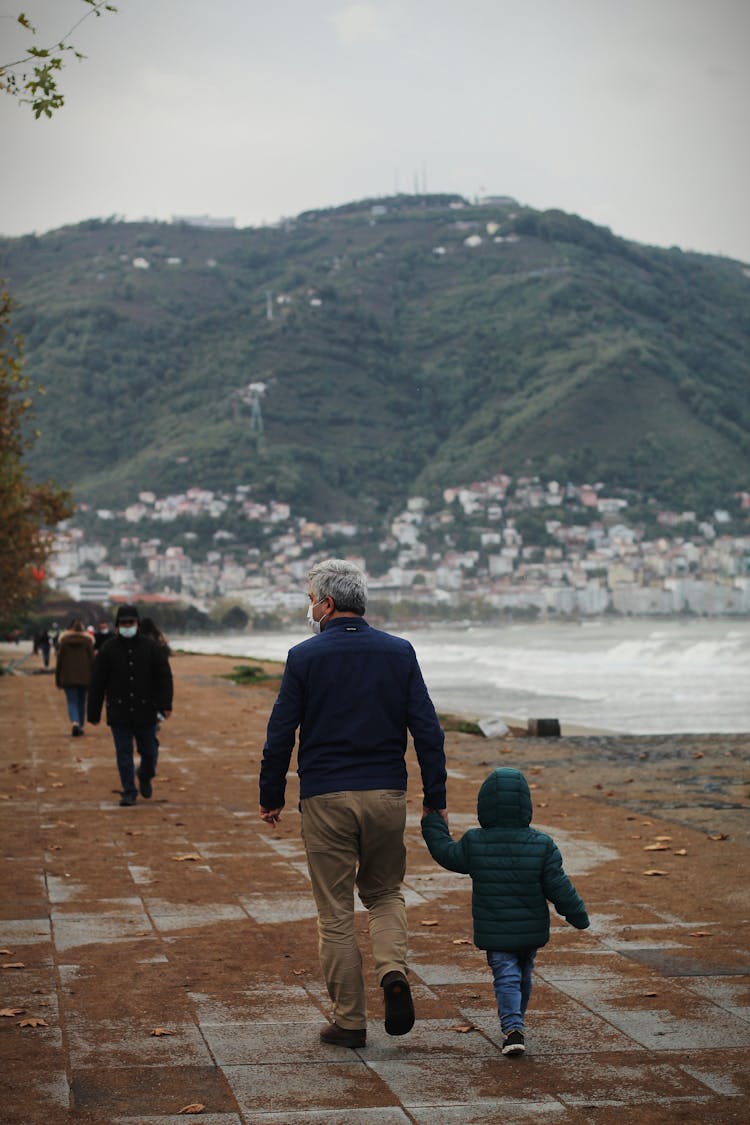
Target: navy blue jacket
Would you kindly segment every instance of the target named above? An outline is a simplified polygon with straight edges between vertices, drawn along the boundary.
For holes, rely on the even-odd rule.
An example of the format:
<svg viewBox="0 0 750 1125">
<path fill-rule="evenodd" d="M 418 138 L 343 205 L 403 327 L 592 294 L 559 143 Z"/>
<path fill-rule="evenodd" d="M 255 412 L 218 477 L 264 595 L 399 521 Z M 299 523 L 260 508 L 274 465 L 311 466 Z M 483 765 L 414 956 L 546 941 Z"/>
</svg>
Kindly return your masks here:
<svg viewBox="0 0 750 1125">
<path fill-rule="evenodd" d="M 260 805 L 267 809 L 283 807 L 286 777 L 299 726 L 298 768 L 301 798 L 346 790 L 407 789 L 405 756 L 408 730 L 412 734 L 423 781 L 424 803 L 433 809 L 446 807 L 444 736 L 423 679 L 413 646 L 407 641 L 371 627 L 362 616 L 341 616 L 329 620 L 321 633 L 291 648 L 279 692 L 269 720 L 260 774 Z"/>
</svg>

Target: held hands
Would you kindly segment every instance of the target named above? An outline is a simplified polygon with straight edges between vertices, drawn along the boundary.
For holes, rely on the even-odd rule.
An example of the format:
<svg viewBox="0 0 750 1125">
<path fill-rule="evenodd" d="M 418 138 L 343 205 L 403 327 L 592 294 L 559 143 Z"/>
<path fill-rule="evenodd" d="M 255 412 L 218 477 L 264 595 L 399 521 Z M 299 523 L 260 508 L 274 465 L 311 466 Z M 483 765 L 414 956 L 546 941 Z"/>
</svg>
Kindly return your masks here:
<svg viewBox="0 0 750 1125">
<path fill-rule="evenodd" d="M 443 819 L 447 825 L 449 823 L 448 818 L 448 812 L 447 808 L 439 809 L 433 809 L 423 804 L 422 817 L 428 816 L 427 815 L 432 812 L 437 812 Z"/>
</svg>

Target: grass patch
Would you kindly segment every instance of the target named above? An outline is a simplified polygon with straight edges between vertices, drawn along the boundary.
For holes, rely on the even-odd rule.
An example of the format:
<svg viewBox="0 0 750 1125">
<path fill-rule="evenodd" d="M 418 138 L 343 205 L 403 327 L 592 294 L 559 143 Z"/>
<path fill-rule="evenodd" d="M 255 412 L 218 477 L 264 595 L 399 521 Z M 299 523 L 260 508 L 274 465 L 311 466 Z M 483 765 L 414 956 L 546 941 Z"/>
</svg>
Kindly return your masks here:
<svg viewBox="0 0 750 1125">
<path fill-rule="evenodd" d="M 457 732 L 478 735 L 482 734 L 478 723 L 472 720 L 459 716 L 438 713 L 438 719 L 444 731 Z"/>
<path fill-rule="evenodd" d="M 264 683 L 270 680 L 278 680 L 280 676 L 269 674 L 262 666 L 258 665 L 236 665 L 231 673 L 224 674 L 220 677 L 228 679 L 240 685 L 251 685 Z"/>
</svg>

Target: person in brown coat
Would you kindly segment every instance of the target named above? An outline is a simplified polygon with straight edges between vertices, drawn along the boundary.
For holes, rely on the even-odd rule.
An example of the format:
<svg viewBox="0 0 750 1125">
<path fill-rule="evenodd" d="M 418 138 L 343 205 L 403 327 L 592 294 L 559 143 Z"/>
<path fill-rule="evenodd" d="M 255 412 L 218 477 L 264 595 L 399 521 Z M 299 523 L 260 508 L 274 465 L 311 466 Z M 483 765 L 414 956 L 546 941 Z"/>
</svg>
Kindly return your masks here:
<svg viewBox="0 0 750 1125">
<path fill-rule="evenodd" d="M 61 637 L 56 659 L 55 676 L 56 686 L 65 692 L 69 718 L 72 723 L 72 737 L 83 736 L 86 711 L 86 697 L 91 680 L 94 657 L 94 643 L 92 638 L 84 629 L 82 622 L 75 618 Z"/>
</svg>

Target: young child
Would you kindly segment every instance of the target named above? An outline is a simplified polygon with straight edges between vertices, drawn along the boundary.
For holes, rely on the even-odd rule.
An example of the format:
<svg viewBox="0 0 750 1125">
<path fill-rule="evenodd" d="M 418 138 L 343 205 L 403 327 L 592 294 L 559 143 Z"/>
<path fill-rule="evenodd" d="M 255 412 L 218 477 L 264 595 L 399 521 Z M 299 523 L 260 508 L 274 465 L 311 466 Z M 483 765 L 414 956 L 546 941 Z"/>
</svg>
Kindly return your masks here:
<svg viewBox="0 0 750 1125">
<path fill-rule="evenodd" d="M 492 972 L 503 1039 L 502 1054 L 517 1055 L 525 1051 L 524 1018 L 531 991 L 533 963 L 538 948 L 546 944 L 550 937 L 548 899 L 567 921 L 580 930 L 589 927 L 589 919 L 583 902 L 563 869 L 561 854 L 551 837 L 531 827 L 532 801 L 527 781 L 520 771 L 510 768 L 496 768 L 483 783 L 478 794 L 478 817 L 481 827 L 467 831 L 457 842 L 452 840 L 446 821 L 434 810 L 422 819 L 422 833 L 433 858 L 447 869 L 472 876 L 472 907 L 475 946 L 485 950 Z"/>
</svg>

